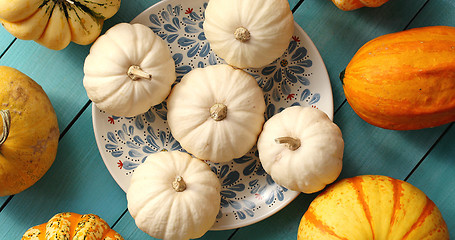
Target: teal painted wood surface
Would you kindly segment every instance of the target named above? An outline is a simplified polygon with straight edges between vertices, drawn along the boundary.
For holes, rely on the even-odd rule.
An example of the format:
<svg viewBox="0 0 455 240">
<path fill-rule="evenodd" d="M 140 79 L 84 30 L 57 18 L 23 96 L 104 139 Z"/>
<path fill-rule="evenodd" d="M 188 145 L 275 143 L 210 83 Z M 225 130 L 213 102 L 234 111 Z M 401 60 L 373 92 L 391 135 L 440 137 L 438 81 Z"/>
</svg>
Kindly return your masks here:
<svg viewBox="0 0 455 240">
<path fill-rule="evenodd" d="M 452 26 L 455 26 L 455 13 L 454 15 L 455 7 L 455 1 L 451 0 L 439 0 L 435 1 L 433 0 L 428 2 L 422 10 L 410 24 L 410 28 L 441 25 Z"/>
<path fill-rule="evenodd" d="M 8 46 L 12 43 L 15 38 L 8 32 L 2 27 L 0 29 L 0 54 L 4 53 Z"/>
<path fill-rule="evenodd" d="M 451 237 L 455 238 L 455 212 L 452 204 L 455 194 L 452 186 L 455 182 L 455 149 L 453 145 L 455 138 L 455 127 L 449 124 L 435 128 L 415 131 L 393 131 L 381 129 L 368 124 L 359 118 L 345 101 L 343 90 L 337 75 L 347 64 L 358 48 L 375 37 L 407 28 L 435 25 L 446 25 L 455 26 L 455 2 L 451 0 L 393 0 L 378 8 L 365 8 L 350 12 L 344 12 L 338 9 L 328 0 L 289 0 L 291 9 L 295 9 L 294 18 L 310 36 L 322 55 L 331 79 L 336 112 L 334 120 L 341 128 L 345 142 L 345 154 L 343 170 L 340 179 L 362 174 L 380 174 L 406 180 L 423 190 L 440 208 L 451 232 Z M 91 109 L 82 83 L 83 73 L 83 63 L 90 47 L 73 44 L 61 51 L 49 50 L 31 41 L 17 40 L 0 27 L 0 52 L 5 54 L 0 58 L 0 64 L 15 67 L 30 76 L 41 85 L 48 94 L 56 110 L 61 131 L 64 135 L 60 141 L 58 154 L 54 164 L 46 175 L 31 188 L 14 196 L 0 198 L 0 239 L 18 239 L 29 227 L 45 222 L 56 213 L 64 211 L 98 214 L 127 239 L 135 240 L 152 239 L 136 227 L 134 220 L 128 212 L 125 194 L 113 180 L 103 163 L 95 143 L 91 118 Z M 296 239 L 298 223 L 316 194 L 301 194 L 283 210 L 260 222 L 237 230 L 210 231 L 200 239 Z M 138 0 L 134 1 L 123 1 L 119 12 L 105 23 L 103 31 L 120 22 L 128 22 L 144 10 L 159 1 Z"/>
</svg>

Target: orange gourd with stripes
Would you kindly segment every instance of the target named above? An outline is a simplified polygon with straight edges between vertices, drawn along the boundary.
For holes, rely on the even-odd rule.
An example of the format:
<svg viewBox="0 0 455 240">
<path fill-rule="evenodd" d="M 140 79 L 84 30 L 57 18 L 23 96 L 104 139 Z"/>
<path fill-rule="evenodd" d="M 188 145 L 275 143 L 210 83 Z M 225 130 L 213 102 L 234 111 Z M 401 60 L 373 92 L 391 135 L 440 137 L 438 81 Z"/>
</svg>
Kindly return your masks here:
<svg viewBox="0 0 455 240">
<path fill-rule="evenodd" d="M 97 215 L 91 214 L 80 215 L 75 213 L 66 212 L 57 214 L 54 216 L 47 222 L 37 226 L 33 227 L 26 231 L 21 240 L 37 240 L 60 239 L 73 239 L 96 240 L 124 240 L 118 233 L 111 229 L 107 223 Z"/>
<path fill-rule="evenodd" d="M 364 7 L 378 7 L 382 5 L 388 1 L 389 0 L 332 0 L 333 3 L 340 9 L 345 11 L 349 11 Z"/>
<path fill-rule="evenodd" d="M 345 95 L 347 100 L 355 112 L 363 119 L 373 125 L 383 128 L 397 130 L 413 130 L 438 126 L 455 121 L 455 27 L 443 26 L 432 26 L 412 29 L 382 36 L 372 40 L 359 49 L 348 65 L 342 78 Z"/>
<path fill-rule="evenodd" d="M 406 182 L 388 177 L 375 175 L 365 175 L 342 180 L 331 186 L 314 199 L 301 221 L 298 232 L 298 240 L 326 240 L 337 239 L 392 240 L 396 239 L 403 240 L 423 239 L 430 240 L 449 240 L 449 234 L 446 223 L 437 207 L 421 190 Z"/>
</svg>

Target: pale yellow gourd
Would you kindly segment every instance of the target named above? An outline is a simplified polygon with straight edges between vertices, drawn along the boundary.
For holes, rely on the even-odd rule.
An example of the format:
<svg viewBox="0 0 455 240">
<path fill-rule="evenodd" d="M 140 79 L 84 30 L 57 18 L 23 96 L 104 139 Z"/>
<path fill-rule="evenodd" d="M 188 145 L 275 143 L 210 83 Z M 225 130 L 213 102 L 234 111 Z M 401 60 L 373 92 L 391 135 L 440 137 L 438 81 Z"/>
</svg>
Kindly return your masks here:
<svg viewBox="0 0 455 240">
<path fill-rule="evenodd" d="M 94 0 L 90 1 L 80 0 L 0 0 L 0 21 L 4 28 L 17 38 L 27 40 L 34 40 L 48 48 L 56 50 L 60 50 L 64 48 L 72 41 L 78 44 L 86 45 L 92 43 L 100 35 L 104 20 L 113 16 L 118 10 L 120 6 L 120 0 Z"/>
<path fill-rule="evenodd" d="M 210 0 L 205 11 L 205 18 L 203 26 L 205 35 L 213 50 L 217 55 L 225 60 L 229 64 L 241 68 L 257 68 L 262 67 L 272 62 L 284 53 L 290 42 L 294 29 L 294 25 L 293 16 L 289 4 L 287 0 Z"/>
<path fill-rule="evenodd" d="M 149 155 L 145 161 L 135 169 L 127 193 L 128 209 L 138 228 L 153 237 L 166 240 L 182 240 L 201 237 L 213 226 L 220 208 L 221 197 L 220 193 L 221 185 L 218 178 L 206 163 L 198 159 L 193 158 L 189 154 L 177 151 L 161 152 Z"/>
<path fill-rule="evenodd" d="M 222 64 L 192 70 L 182 78 L 181 82 L 175 85 L 167 101 L 168 109 L 168 124 L 173 135 L 183 148 L 200 159 L 209 160 L 216 163 L 229 161 L 242 156 L 248 152 L 255 144 L 264 122 L 265 103 L 262 91 L 253 77 L 244 71 Z"/>
<path fill-rule="evenodd" d="M 341 132 L 337 125 L 332 122 L 325 113 L 317 109 L 309 107 L 294 106 L 285 109 L 267 120 L 257 143 L 260 161 L 265 171 L 269 174 L 276 183 L 285 187 L 291 190 L 307 193 L 313 193 L 322 190 L 326 185 L 331 183 L 336 180 L 340 173 L 342 168 L 342 161 L 344 149 L 344 143 Z"/>
<path fill-rule="evenodd" d="M 141 24 L 120 23 L 114 26 L 96 40 L 85 60 L 84 67 L 84 75 L 83 83 L 88 96 L 98 108 L 116 116 L 132 117 L 148 111 L 152 106 L 160 103 L 167 97 L 176 78 L 175 65 L 168 47 L 164 41 L 149 28 Z"/>
</svg>

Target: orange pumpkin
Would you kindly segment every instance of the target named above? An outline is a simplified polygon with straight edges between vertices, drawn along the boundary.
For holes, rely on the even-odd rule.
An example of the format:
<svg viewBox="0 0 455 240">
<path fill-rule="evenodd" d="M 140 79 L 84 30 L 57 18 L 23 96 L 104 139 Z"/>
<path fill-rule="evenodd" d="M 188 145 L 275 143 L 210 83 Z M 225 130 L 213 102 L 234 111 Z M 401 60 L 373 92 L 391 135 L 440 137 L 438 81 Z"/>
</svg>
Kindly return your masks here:
<svg viewBox="0 0 455 240">
<path fill-rule="evenodd" d="M 382 128 L 398 130 L 410 130 L 434 127 L 455 121 L 455 27 L 443 26 L 433 26 L 413 29 L 385 35 L 372 40 L 360 48 L 350 62 L 341 77 L 346 98 L 353 109 L 360 117 L 369 123 Z"/>
<path fill-rule="evenodd" d="M 409 240 L 413 239 L 440 240 L 449 240 L 449 234 L 446 223 L 437 207 L 421 190 L 406 182 L 385 176 L 365 175 L 341 180 L 328 188 L 315 198 L 302 218 L 298 231 L 298 240 L 359 239 L 392 239 Z"/>
<path fill-rule="evenodd" d="M 345 11 L 349 11 L 364 7 L 377 7 L 381 6 L 389 0 L 332 0 L 333 3 L 340 9 Z"/>
<path fill-rule="evenodd" d="M 36 240 L 59 239 L 73 239 L 96 240 L 123 240 L 122 236 L 110 228 L 106 222 L 98 216 L 93 214 L 88 214 L 82 215 L 75 213 L 66 212 L 57 214 L 51 218 L 48 222 L 42 224 L 31 228 L 26 231 L 21 240 Z M 52 235 L 52 239 L 48 237 Z"/>
</svg>

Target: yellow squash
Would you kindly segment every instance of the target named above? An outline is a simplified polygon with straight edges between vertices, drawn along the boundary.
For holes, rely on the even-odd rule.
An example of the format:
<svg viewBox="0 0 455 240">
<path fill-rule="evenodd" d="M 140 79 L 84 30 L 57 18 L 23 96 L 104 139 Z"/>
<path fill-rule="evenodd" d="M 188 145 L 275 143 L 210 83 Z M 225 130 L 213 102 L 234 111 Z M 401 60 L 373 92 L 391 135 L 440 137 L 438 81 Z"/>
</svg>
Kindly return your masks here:
<svg viewBox="0 0 455 240">
<path fill-rule="evenodd" d="M 42 240 L 57 239 L 92 240 L 123 240 L 122 236 L 110 228 L 106 222 L 98 216 L 93 214 L 89 214 L 81 215 L 76 213 L 66 212 L 57 214 L 51 218 L 48 222 L 42 224 L 31 228 L 26 231 L 21 240 Z"/>
<path fill-rule="evenodd" d="M 33 40 L 51 49 L 60 50 L 64 48 L 72 41 L 78 44 L 85 45 L 92 43 L 100 34 L 104 20 L 113 16 L 118 10 L 120 6 L 120 0 L 0 0 L 0 21 L 6 30 L 19 39 L 29 40 Z"/>
<path fill-rule="evenodd" d="M 416 239 L 437 240 L 449 240 L 449 234 L 446 223 L 437 207 L 421 190 L 406 182 L 388 177 L 375 175 L 365 175 L 341 180 L 328 188 L 315 198 L 302 218 L 298 231 L 298 240 L 337 240 L 341 239 L 376 240 L 412 240 Z"/>
<path fill-rule="evenodd" d="M 29 77 L 17 70 L 9 67 L 0 66 L 0 113 L 1 111 L 0 123 L 0 196 L 12 195 L 20 192 L 31 186 L 45 174 L 52 164 L 56 155 L 59 136 L 59 129 L 56 115 L 51 103 L 46 94 L 40 86 Z"/>
<path fill-rule="evenodd" d="M 433 127 L 455 121 L 455 27 L 443 26 L 434 26 L 413 29 L 385 35 L 372 40 L 359 49 L 348 65 L 342 78 L 345 95 L 347 100 L 355 112 L 363 119 L 369 123 L 382 128 L 398 130 L 412 130 Z"/>
</svg>

